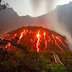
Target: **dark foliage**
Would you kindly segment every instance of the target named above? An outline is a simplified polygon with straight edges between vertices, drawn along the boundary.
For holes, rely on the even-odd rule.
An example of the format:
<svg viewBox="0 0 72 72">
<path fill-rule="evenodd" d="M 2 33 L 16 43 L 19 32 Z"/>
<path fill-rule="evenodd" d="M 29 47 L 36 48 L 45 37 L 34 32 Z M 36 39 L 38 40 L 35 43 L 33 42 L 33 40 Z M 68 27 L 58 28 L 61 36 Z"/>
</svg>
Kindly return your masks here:
<svg viewBox="0 0 72 72">
<path fill-rule="evenodd" d="M 3 39 L 0 39 L 0 45 L 5 45 L 9 43 L 10 42 L 12 46 L 18 47 L 16 48 L 21 50 L 15 51 L 17 52 L 13 51 L 8 51 L 8 50 L 4 48 L 0 48 L 0 72 L 72 72 L 72 59 L 71 55 L 72 57 L 72 52 L 56 52 L 57 54 L 60 58 L 60 59 L 64 65 L 64 66 L 60 64 L 58 64 L 54 62 L 53 53 L 47 51 L 43 51 L 42 53 L 42 51 L 38 53 L 39 52 L 31 51 L 30 51 L 27 49 L 28 48 L 18 43 L 16 43 L 16 42 L 11 40 L 11 41 Z"/>
</svg>

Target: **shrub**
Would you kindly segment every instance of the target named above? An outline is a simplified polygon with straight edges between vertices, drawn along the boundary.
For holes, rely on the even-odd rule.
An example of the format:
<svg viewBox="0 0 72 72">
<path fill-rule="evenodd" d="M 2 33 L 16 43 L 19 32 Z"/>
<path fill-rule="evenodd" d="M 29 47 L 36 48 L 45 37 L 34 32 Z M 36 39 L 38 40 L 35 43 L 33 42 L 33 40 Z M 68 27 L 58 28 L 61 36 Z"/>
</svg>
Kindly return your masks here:
<svg viewBox="0 0 72 72">
<path fill-rule="evenodd" d="M 49 64 L 49 65 L 51 72 L 66 72 L 66 67 L 63 66 L 63 65 L 55 63 L 53 63 Z"/>
</svg>

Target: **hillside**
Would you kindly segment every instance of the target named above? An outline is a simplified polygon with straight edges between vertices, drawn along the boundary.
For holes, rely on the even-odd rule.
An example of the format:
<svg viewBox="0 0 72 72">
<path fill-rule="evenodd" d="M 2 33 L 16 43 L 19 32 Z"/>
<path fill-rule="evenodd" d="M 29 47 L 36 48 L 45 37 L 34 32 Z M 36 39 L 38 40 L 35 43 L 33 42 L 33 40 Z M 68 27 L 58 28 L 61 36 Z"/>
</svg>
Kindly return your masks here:
<svg viewBox="0 0 72 72">
<path fill-rule="evenodd" d="M 69 47 L 68 46 L 68 42 L 65 37 L 55 32 L 48 29 L 41 27 L 37 27 L 33 26 L 29 27 L 31 26 L 27 27 L 23 27 L 16 30 L 10 32 L 4 35 L 3 36 L 2 38 L 7 40 L 11 40 L 9 41 L 16 39 L 14 38 L 18 38 L 20 39 L 16 40 L 16 42 L 21 44 L 25 46 L 30 50 L 33 50 L 38 52 L 41 51 L 47 50 L 52 52 L 53 51 L 63 51 L 61 52 L 66 51 L 70 51 Z"/>
</svg>

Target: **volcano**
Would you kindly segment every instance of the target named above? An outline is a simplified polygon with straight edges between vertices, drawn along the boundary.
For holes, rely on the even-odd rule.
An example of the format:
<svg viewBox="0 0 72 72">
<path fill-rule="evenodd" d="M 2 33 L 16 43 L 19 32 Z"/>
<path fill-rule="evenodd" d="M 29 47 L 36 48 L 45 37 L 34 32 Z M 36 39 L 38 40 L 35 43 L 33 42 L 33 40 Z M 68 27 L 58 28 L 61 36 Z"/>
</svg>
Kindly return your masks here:
<svg viewBox="0 0 72 72">
<path fill-rule="evenodd" d="M 38 52 L 41 51 L 47 50 L 48 51 L 62 51 L 62 52 L 66 51 L 70 51 L 69 47 L 68 46 L 68 41 L 65 39 L 67 38 L 55 32 L 48 29 L 41 27 L 29 26 L 27 27 L 23 27 L 16 30 L 10 32 L 6 34 L 4 34 L 2 38 L 8 40 L 14 40 L 18 43 L 22 44 L 28 48 L 28 49 L 33 51 L 33 50 Z"/>
</svg>

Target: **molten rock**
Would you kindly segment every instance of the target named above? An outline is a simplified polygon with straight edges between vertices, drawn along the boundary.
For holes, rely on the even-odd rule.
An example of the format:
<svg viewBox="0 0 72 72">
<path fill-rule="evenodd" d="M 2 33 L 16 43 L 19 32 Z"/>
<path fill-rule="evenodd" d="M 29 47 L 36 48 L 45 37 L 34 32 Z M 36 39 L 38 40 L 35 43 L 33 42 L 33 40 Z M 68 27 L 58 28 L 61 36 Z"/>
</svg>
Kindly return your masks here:
<svg viewBox="0 0 72 72">
<path fill-rule="evenodd" d="M 4 39 L 10 40 L 14 40 L 19 43 L 23 44 L 25 46 L 30 50 L 34 50 L 38 52 L 41 51 L 45 50 L 52 51 L 63 51 L 61 52 L 65 51 L 69 51 L 68 42 L 64 36 L 62 36 L 59 34 L 55 32 L 45 28 L 41 27 L 24 27 L 20 28 L 11 32 L 8 33 L 3 36 Z M 19 38 L 18 40 L 16 39 Z"/>
</svg>

